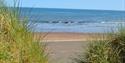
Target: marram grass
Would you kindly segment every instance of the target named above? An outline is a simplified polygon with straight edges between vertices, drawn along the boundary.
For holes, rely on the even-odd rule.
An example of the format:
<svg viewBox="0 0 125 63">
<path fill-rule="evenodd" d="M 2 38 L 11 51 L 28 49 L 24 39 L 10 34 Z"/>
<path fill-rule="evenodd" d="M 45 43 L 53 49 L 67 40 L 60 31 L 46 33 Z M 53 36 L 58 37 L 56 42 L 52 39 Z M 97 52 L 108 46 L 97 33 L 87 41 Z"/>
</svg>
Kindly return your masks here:
<svg viewBox="0 0 125 63">
<path fill-rule="evenodd" d="M 0 63 L 48 63 L 47 55 L 45 53 L 45 47 L 42 45 L 40 45 L 39 41 L 35 40 L 34 41 L 33 34 L 30 30 L 29 32 L 29 27 L 28 27 L 26 22 L 28 21 L 26 20 L 24 20 L 20 19 L 20 14 L 16 8 L 11 8 L 7 7 L 3 0 L 0 0 Z"/>
<path fill-rule="evenodd" d="M 93 41 L 93 42 L 89 44 L 88 48 L 85 53 L 83 53 L 79 56 L 77 56 L 79 57 L 75 59 L 75 63 L 120 63 L 120 59 L 119 61 L 120 58 L 117 52 L 118 52 L 117 48 L 116 50 L 112 50 L 112 48 L 108 41 L 106 40 L 96 40 L 98 41 Z"/>
<path fill-rule="evenodd" d="M 125 27 L 123 25 L 118 28 L 118 32 L 114 34 L 111 35 L 111 40 L 110 41 L 112 45 L 113 50 L 115 50 L 117 48 L 119 52 L 120 59 L 121 63 L 125 63 Z"/>
<path fill-rule="evenodd" d="M 93 42 L 89 44 L 88 48 L 85 53 L 82 53 L 82 54 L 77 57 L 79 58 L 75 58 L 75 63 L 125 63 L 125 27 L 123 26 L 122 26 L 118 28 L 117 32 L 113 33 L 109 33 L 109 35 L 107 32 L 108 37 L 107 35 L 107 40 L 99 40 L 91 41 Z"/>
</svg>

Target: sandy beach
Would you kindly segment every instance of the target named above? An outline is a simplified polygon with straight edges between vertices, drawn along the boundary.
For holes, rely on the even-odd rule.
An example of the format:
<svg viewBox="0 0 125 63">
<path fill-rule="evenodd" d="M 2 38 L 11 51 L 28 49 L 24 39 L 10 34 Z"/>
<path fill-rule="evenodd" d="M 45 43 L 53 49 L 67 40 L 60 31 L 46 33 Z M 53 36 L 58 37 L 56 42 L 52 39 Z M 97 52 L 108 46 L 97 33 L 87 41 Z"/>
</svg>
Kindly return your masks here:
<svg viewBox="0 0 125 63">
<path fill-rule="evenodd" d="M 98 39 L 98 38 L 103 36 L 105 34 L 93 33 L 74 33 L 58 32 L 52 32 L 48 33 L 34 33 L 36 39 L 40 39 L 42 43 L 43 41 L 47 46 L 47 53 L 49 53 L 49 61 L 52 63 L 72 63 L 73 60 L 72 59 L 77 57 L 77 55 L 85 51 L 89 42 L 88 40 L 93 40 Z M 41 38 L 38 38 L 39 37 Z"/>
<path fill-rule="evenodd" d="M 90 42 L 81 42 L 75 41 L 73 42 L 66 41 L 62 42 L 45 42 L 47 46 L 47 50 L 49 58 L 50 63 L 71 63 L 75 61 L 73 59 L 78 57 L 79 54 L 85 52 L 87 47 L 89 43 Z"/>
<path fill-rule="evenodd" d="M 99 37 L 104 37 L 105 34 L 97 33 L 76 33 L 62 32 L 50 32 L 48 33 L 42 32 L 40 33 L 34 33 L 35 37 L 35 39 L 40 39 L 41 41 L 48 42 L 58 42 L 71 41 L 69 42 L 78 41 L 85 41 L 99 39 L 99 38 L 102 39 Z"/>
</svg>

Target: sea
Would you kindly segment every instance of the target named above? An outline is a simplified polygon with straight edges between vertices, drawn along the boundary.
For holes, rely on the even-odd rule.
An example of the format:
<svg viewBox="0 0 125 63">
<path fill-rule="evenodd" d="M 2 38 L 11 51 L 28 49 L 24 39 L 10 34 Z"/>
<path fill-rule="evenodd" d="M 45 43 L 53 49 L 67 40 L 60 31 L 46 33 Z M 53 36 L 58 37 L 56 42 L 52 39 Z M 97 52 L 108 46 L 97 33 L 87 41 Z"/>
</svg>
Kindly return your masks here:
<svg viewBox="0 0 125 63">
<path fill-rule="evenodd" d="M 116 31 L 118 27 L 125 24 L 125 11 L 121 11 L 105 10 L 97 10 L 81 9 L 65 9 L 49 8 L 21 8 L 21 18 L 24 19 L 22 18 L 27 18 L 29 20 L 29 24 L 31 24 L 32 31 L 35 32 L 68 32 L 85 33 L 104 33 L 109 32 Z"/>
</svg>

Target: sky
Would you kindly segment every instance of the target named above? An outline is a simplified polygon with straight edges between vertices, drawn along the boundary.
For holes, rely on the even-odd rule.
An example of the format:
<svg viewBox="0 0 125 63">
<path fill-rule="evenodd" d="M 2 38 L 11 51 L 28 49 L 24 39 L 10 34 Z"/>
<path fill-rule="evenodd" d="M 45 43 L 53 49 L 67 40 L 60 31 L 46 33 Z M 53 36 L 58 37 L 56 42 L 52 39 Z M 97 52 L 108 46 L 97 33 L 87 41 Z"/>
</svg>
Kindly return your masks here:
<svg viewBox="0 0 125 63">
<path fill-rule="evenodd" d="M 21 0 L 21 6 L 24 7 L 30 7 L 45 8 L 60 8 L 75 9 L 89 9 L 104 10 L 124 10 L 125 12 L 125 0 Z M 12 0 L 7 0 L 7 2 L 11 5 L 12 4 Z"/>
</svg>

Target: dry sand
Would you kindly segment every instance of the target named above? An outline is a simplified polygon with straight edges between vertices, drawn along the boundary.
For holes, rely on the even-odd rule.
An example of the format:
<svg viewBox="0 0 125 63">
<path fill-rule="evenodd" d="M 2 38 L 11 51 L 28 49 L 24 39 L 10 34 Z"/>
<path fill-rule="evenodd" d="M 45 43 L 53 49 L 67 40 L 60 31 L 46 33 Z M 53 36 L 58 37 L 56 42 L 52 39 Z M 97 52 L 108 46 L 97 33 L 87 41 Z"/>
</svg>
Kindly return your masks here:
<svg viewBox="0 0 125 63">
<path fill-rule="evenodd" d="M 72 59 L 77 57 L 77 54 L 80 54 L 81 52 L 85 52 L 85 50 L 87 47 L 88 42 L 89 44 L 88 40 L 94 40 L 102 36 L 104 34 L 90 33 L 64 33 L 58 32 L 54 33 L 55 32 L 51 33 L 34 33 L 35 37 L 35 39 L 39 39 L 37 38 L 40 37 L 42 38 L 38 38 L 42 41 L 40 42 L 45 42 L 45 43 L 47 46 L 47 51 L 49 54 L 49 59 L 50 63 L 72 63 L 73 60 Z"/>
<path fill-rule="evenodd" d="M 37 40 L 39 36 L 40 38 L 39 39 L 45 42 L 59 42 L 64 41 L 62 42 L 67 41 L 71 41 L 69 42 L 76 41 L 83 41 L 94 40 L 98 38 L 98 40 L 101 36 L 102 38 L 104 34 L 94 33 L 70 33 L 66 32 L 68 33 L 58 32 L 51 32 L 53 33 L 49 32 L 51 33 L 34 33 L 36 39 L 37 37 Z"/>
<path fill-rule="evenodd" d="M 73 59 L 78 57 L 78 54 L 85 52 L 86 49 L 89 42 L 76 42 L 78 41 L 70 42 L 66 41 L 64 42 L 45 42 L 47 46 L 47 52 L 49 53 L 48 57 L 49 55 L 49 59 L 50 63 L 71 63 L 75 61 Z"/>
</svg>

